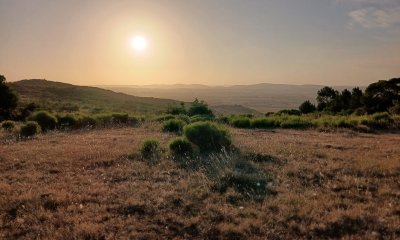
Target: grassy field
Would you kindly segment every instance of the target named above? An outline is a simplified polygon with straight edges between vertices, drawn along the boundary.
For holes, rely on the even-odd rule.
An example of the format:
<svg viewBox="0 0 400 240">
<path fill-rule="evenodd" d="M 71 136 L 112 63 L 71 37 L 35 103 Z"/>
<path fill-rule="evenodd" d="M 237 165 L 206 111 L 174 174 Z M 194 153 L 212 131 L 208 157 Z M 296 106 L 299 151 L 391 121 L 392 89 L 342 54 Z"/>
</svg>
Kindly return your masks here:
<svg viewBox="0 0 400 240">
<path fill-rule="evenodd" d="M 280 239 L 301 238 L 400 239 L 400 135 L 387 133 L 374 134 L 360 133 L 340 129 L 333 132 L 322 132 L 315 130 L 278 130 L 270 131 L 231 129 L 234 144 L 242 152 L 245 159 L 269 176 L 267 186 L 270 191 L 262 198 L 251 198 L 232 187 L 223 192 L 218 191 L 219 179 L 204 170 L 192 170 L 178 166 L 165 151 L 159 163 L 151 164 L 137 157 L 138 147 L 145 138 L 158 138 L 165 149 L 174 135 L 161 132 L 158 125 L 145 125 L 138 128 L 125 128 L 86 130 L 67 132 L 50 132 L 30 140 L 16 141 L 3 131 L 0 138 L 0 238 L 5 239 L 172 239 Z"/>
</svg>

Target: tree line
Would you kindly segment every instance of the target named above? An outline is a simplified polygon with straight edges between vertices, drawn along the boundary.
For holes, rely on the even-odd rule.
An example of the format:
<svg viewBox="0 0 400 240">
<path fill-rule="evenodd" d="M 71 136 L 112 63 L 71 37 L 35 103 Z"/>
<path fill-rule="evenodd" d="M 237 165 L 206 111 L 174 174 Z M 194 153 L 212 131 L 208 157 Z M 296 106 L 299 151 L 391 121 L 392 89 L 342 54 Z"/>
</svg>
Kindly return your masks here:
<svg viewBox="0 0 400 240">
<path fill-rule="evenodd" d="M 344 114 L 350 114 L 354 113 L 359 114 L 372 114 L 378 112 L 390 112 L 394 114 L 400 114 L 400 78 L 395 78 L 388 80 L 381 80 L 371 84 L 366 88 L 364 93 L 359 87 L 354 88 L 351 90 L 345 89 L 340 92 L 328 86 L 324 87 L 317 92 L 317 96 L 316 98 L 317 104 L 315 105 L 310 101 L 308 100 L 302 103 L 299 107 L 300 112 L 304 113 L 304 114 L 316 112 L 326 112 L 335 114 L 339 113 Z"/>
</svg>

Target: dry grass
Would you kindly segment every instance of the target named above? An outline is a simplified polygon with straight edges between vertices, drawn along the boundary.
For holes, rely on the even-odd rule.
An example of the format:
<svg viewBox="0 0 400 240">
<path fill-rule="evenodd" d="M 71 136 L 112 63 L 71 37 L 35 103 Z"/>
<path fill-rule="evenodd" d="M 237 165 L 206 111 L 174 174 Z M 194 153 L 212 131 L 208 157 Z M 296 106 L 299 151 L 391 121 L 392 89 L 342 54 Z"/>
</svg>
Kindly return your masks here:
<svg viewBox="0 0 400 240">
<path fill-rule="evenodd" d="M 288 130 L 268 131 L 232 130 L 236 146 L 244 152 L 250 152 L 257 166 L 273 176 L 273 181 L 268 185 L 278 193 L 261 201 L 243 200 L 233 188 L 222 194 L 215 190 L 215 183 L 202 172 L 182 169 L 166 157 L 158 164 L 148 164 L 138 159 L 129 159 L 128 155 L 136 152 L 140 142 L 147 138 L 158 138 L 163 146 L 174 136 L 162 133 L 155 127 L 135 129 L 130 128 L 61 133 L 50 133 L 31 140 L 14 142 L 2 134 L 0 142 L 0 238 L 11 239 L 127 239 L 259 239 L 306 238 L 393 239 L 400 237 L 400 134 L 364 134 L 349 132 L 326 133 L 315 131 L 292 131 Z M 235 196 L 238 201 L 229 201 Z"/>
</svg>

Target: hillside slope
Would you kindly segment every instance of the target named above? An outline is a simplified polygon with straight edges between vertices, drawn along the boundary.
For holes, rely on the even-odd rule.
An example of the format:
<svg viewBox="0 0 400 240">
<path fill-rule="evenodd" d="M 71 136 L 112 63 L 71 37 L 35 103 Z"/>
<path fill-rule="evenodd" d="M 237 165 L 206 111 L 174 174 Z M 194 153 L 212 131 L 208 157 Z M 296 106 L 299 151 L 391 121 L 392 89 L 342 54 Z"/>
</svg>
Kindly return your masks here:
<svg viewBox="0 0 400 240">
<path fill-rule="evenodd" d="M 26 103 L 33 102 L 40 104 L 41 106 L 53 110 L 78 109 L 85 111 L 124 111 L 142 113 L 158 113 L 165 112 L 171 106 L 177 105 L 181 102 L 175 100 L 151 97 L 139 97 L 128 94 L 121 93 L 117 90 L 113 91 L 95 87 L 79 86 L 58 82 L 36 79 L 24 80 L 10 83 L 10 87 L 17 93 L 22 101 Z M 243 106 L 224 104 L 226 105 L 212 106 L 210 107 L 218 114 L 259 114 L 257 111 Z M 191 95 L 187 102 L 193 101 L 197 96 Z M 171 98 L 175 97 L 172 94 Z"/>
<path fill-rule="evenodd" d="M 163 112 L 170 106 L 178 105 L 178 101 L 167 99 L 161 99 L 149 97 L 138 97 L 95 87 L 79 86 L 63 83 L 44 80 L 33 79 L 31 80 L 23 80 L 10 83 L 10 87 L 17 92 L 20 98 L 24 102 L 34 102 L 52 109 L 57 110 L 63 108 L 74 106 L 78 106 L 82 110 L 94 110 L 119 111 L 124 111 L 144 113 Z"/>
</svg>

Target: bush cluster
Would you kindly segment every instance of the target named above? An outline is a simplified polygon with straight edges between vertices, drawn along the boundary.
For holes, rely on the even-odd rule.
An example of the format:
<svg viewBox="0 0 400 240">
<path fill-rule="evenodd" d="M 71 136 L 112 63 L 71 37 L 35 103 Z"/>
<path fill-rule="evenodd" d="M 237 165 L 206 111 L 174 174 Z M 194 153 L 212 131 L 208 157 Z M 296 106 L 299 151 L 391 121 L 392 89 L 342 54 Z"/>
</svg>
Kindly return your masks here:
<svg viewBox="0 0 400 240">
<path fill-rule="evenodd" d="M 57 118 L 51 114 L 45 111 L 38 111 L 40 112 L 36 112 L 30 117 L 29 118 L 30 121 L 34 121 L 38 123 L 40 126 L 42 131 L 44 132 L 55 129 L 57 125 Z"/>
<path fill-rule="evenodd" d="M 182 133 L 183 129 L 183 127 L 187 124 L 181 120 L 175 119 L 171 119 L 167 121 L 165 121 L 162 125 L 162 130 L 165 132 L 171 132 L 179 134 Z"/>
<path fill-rule="evenodd" d="M 1 125 L 2 129 L 3 129 L 7 131 L 11 131 L 15 129 L 15 122 L 13 121 L 4 121 L 4 123 L 3 121 Z"/>
<path fill-rule="evenodd" d="M 160 159 L 161 155 L 161 150 L 159 141 L 155 139 L 146 139 L 142 144 L 140 148 L 141 157 L 144 159 L 152 161 L 157 161 Z"/>
<path fill-rule="evenodd" d="M 37 122 L 33 121 L 28 121 L 22 126 L 21 127 L 20 132 L 20 136 L 24 138 L 33 136 L 40 132 L 40 126 Z"/>
<path fill-rule="evenodd" d="M 184 127 L 184 132 L 185 136 L 189 141 L 197 146 L 203 152 L 215 151 L 219 151 L 223 148 L 229 148 L 231 144 L 231 138 L 228 130 L 219 125 L 215 123 L 207 122 L 197 122 L 191 124 Z"/>
</svg>

